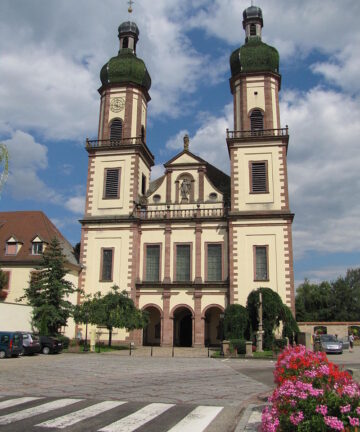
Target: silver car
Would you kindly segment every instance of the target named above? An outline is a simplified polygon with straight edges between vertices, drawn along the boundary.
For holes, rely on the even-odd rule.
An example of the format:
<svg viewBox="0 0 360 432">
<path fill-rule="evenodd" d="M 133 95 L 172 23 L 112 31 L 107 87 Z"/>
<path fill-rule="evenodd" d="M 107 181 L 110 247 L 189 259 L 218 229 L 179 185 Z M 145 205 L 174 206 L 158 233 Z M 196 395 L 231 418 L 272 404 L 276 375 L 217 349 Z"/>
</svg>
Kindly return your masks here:
<svg viewBox="0 0 360 432">
<path fill-rule="evenodd" d="M 343 345 L 342 341 L 338 340 L 337 339 L 334 335 L 320 335 L 320 339 L 322 351 L 326 352 L 327 353 L 335 353 L 342 354 L 343 352 Z"/>
</svg>

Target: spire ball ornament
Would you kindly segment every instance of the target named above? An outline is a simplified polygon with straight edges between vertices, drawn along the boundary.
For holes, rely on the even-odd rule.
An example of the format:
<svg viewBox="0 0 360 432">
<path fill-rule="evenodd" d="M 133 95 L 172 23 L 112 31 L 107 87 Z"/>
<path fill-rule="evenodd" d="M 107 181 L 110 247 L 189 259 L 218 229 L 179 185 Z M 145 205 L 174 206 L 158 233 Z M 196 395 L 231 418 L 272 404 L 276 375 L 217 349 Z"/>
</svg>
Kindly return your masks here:
<svg viewBox="0 0 360 432">
<path fill-rule="evenodd" d="M 128 1 L 129 6 L 128 11 L 130 13 L 132 13 L 133 9 L 132 10 L 132 6 L 134 2 L 131 0 Z"/>
</svg>

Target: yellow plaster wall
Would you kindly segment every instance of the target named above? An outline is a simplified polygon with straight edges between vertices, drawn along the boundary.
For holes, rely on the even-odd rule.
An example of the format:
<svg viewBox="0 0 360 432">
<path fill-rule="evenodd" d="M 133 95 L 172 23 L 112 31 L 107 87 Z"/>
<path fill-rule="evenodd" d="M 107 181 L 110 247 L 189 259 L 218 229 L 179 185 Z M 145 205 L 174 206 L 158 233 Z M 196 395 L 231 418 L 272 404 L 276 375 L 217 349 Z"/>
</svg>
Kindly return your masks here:
<svg viewBox="0 0 360 432">
<path fill-rule="evenodd" d="M 239 175 L 239 179 L 237 187 L 238 191 L 238 204 L 236 209 L 245 211 L 260 210 L 280 210 L 282 205 L 281 200 L 280 163 L 279 156 L 280 147 L 274 146 L 266 146 L 262 147 L 236 148 L 237 158 L 234 169 Z M 268 161 L 268 177 L 269 193 L 261 194 L 250 194 L 250 180 L 249 161 L 262 161 L 264 160 Z"/>
<path fill-rule="evenodd" d="M 158 188 L 158 189 L 153 192 L 149 197 L 149 204 L 154 204 L 153 200 L 153 196 L 156 195 L 160 195 L 161 198 L 159 204 L 167 202 L 166 201 L 166 178 L 165 176 L 161 184 Z"/>
<path fill-rule="evenodd" d="M 12 304 L 0 302 L 0 327 L 2 331 L 32 331 L 31 322 L 31 317 L 32 309 L 30 306 L 19 304 Z"/>
<path fill-rule="evenodd" d="M 265 111 L 265 95 L 264 82 L 252 82 L 247 78 L 246 82 L 247 100 L 247 110 L 248 114 L 253 108 L 259 108 Z M 262 77 L 257 77 L 258 81 Z M 254 93 L 257 92 L 257 95 Z"/>
<path fill-rule="evenodd" d="M 280 128 L 280 125 L 278 124 L 277 115 L 277 109 L 276 93 L 276 89 L 277 87 L 274 79 L 272 77 L 271 79 L 271 95 L 272 99 L 273 115 L 273 126 L 275 129 Z"/>
<path fill-rule="evenodd" d="M 11 303 L 15 303 L 18 298 L 24 294 L 24 288 L 28 287 L 30 279 L 30 274 L 34 269 L 34 267 L 12 267 L 2 267 L 2 271 L 10 271 L 10 284 L 9 282 L 10 287 L 8 295 L 5 302 Z M 24 299 L 21 303 L 27 303 Z"/>
<path fill-rule="evenodd" d="M 98 139 L 101 139 L 103 131 L 103 125 L 105 109 L 105 97 L 103 94 L 101 97 L 100 111 L 99 128 L 99 134 Z"/>
<path fill-rule="evenodd" d="M 140 294 L 139 301 L 139 307 L 141 310 L 145 306 L 149 304 L 154 304 L 160 307 L 160 308 L 163 312 L 163 305 L 162 290 L 157 289 L 151 289 L 151 292 L 159 292 L 156 294 L 146 294 L 144 295 Z"/>
<path fill-rule="evenodd" d="M 124 121 L 125 113 L 126 95 L 126 91 L 123 87 L 123 89 L 118 89 L 111 91 L 111 95 L 110 100 L 111 103 L 111 99 L 116 97 L 120 97 L 124 98 L 125 101 L 124 108 L 118 112 L 115 112 L 111 111 L 109 103 L 109 123 L 115 118 L 120 118 Z"/>
<path fill-rule="evenodd" d="M 285 304 L 286 302 L 285 260 L 284 233 L 284 229 L 285 225 L 282 226 L 273 224 L 273 226 L 250 226 L 251 224 L 244 225 L 238 224 L 234 225 L 234 238 L 236 242 L 237 254 L 237 268 L 238 278 L 237 282 L 238 300 L 239 304 L 246 305 L 247 296 L 251 291 L 260 287 L 269 287 L 278 293 Z M 268 271 L 269 281 L 254 281 L 254 259 L 253 246 L 258 245 L 268 245 Z M 271 221 L 266 222 L 271 224 Z"/>
<path fill-rule="evenodd" d="M 176 289 L 172 290 L 172 294 L 170 298 L 170 313 L 176 305 L 183 304 L 190 306 L 194 311 L 194 300 L 193 293 L 186 294 L 189 290 L 189 288 L 186 288 L 182 289 Z"/>
<path fill-rule="evenodd" d="M 146 103 L 142 100 L 142 109 L 141 118 L 141 122 L 145 129 L 146 129 L 146 119 L 147 107 Z"/>
<path fill-rule="evenodd" d="M 216 201 L 222 202 L 223 198 L 223 194 L 215 188 L 206 176 L 205 174 L 204 179 L 204 200 L 206 201 L 211 199 L 209 197 L 210 193 L 215 193 L 217 194 L 217 198 Z"/>
<path fill-rule="evenodd" d="M 93 190 L 92 206 L 90 212 L 93 216 L 106 215 L 130 214 L 128 213 L 133 209 L 129 209 L 130 173 L 131 161 L 133 156 L 129 155 L 123 155 L 110 152 L 103 155 L 98 155 L 95 159 L 95 171 L 92 184 Z M 105 168 L 121 168 L 120 189 L 120 195 L 119 199 L 103 199 L 104 179 Z"/>
<path fill-rule="evenodd" d="M 212 304 L 221 306 L 225 308 L 226 308 L 227 304 L 226 297 L 226 293 L 222 293 L 224 294 L 212 295 L 203 295 L 201 301 L 202 312 L 204 311 L 206 307 Z"/>
<path fill-rule="evenodd" d="M 85 270 L 85 290 L 86 294 L 93 294 L 98 291 L 106 294 L 115 283 L 122 289 L 127 289 L 128 279 L 128 266 L 129 252 L 130 230 L 128 226 L 123 229 L 117 229 L 117 227 L 113 227 L 113 230 L 106 230 L 104 226 L 95 231 L 88 231 L 88 239 L 86 247 L 87 251 L 91 251 L 86 255 Z M 101 248 L 114 248 L 113 257 L 113 281 L 105 282 L 100 281 L 101 276 L 100 272 L 101 266 Z"/>
</svg>

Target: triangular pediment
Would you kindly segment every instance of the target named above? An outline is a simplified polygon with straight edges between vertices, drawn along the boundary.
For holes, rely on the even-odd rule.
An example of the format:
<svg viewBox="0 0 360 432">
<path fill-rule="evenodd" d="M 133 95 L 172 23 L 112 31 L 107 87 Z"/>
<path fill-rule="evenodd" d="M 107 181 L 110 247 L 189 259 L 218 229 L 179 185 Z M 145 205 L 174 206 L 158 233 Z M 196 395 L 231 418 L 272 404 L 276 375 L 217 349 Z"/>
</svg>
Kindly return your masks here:
<svg viewBox="0 0 360 432">
<path fill-rule="evenodd" d="M 183 150 L 183 151 L 175 156 L 170 160 L 164 164 L 165 168 L 177 165 L 189 165 L 187 164 L 196 165 L 203 165 L 207 163 L 204 160 L 188 151 L 189 150 Z"/>
</svg>

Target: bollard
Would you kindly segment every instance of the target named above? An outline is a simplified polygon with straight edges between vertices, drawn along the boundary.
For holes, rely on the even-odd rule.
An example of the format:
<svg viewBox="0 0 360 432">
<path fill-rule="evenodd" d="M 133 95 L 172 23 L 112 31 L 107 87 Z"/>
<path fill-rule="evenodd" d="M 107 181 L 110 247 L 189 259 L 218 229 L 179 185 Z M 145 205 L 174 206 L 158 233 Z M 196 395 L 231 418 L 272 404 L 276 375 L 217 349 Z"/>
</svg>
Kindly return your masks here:
<svg viewBox="0 0 360 432">
<path fill-rule="evenodd" d="M 172 347 L 172 357 L 174 357 L 174 344 Z"/>
<path fill-rule="evenodd" d="M 210 356 L 210 348 L 208 345 L 208 359 Z"/>
<path fill-rule="evenodd" d="M 131 357 L 132 346 L 131 342 L 129 345 L 129 354 Z"/>
<path fill-rule="evenodd" d="M 151 346 L 151 358 L 153 355 L 153 346 Z"/>
</svg>

